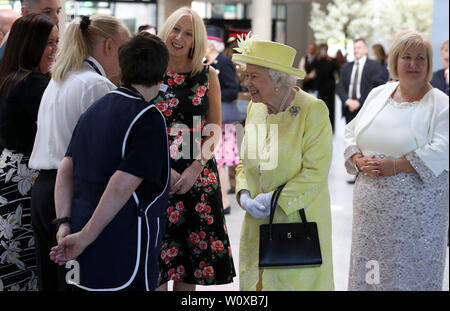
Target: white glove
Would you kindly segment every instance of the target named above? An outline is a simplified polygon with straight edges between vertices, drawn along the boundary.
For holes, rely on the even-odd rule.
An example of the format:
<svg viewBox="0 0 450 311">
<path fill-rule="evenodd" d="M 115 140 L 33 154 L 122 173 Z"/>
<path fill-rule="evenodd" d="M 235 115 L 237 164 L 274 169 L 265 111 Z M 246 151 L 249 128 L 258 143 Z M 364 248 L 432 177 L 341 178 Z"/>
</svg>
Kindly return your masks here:
<svg viewBox="0 0 450 311">
<path fill-rule="evenodd" d="M 274 193 L 270 192 L 268 193 L 261 193 L 256 196 L 254 200 L 262 205 L 267 209 L 269 210 L 269 216 L 270 214 L 271 203 L 272 195 Z"/>
<path fill-rule="evenodd" d="M 267 218 L 270 214 L 270 206 L 267 208 L 263 205 L 255 200 L 256 199 L 251 199 L 250 194 L 248 190 L 242 190 L 240 197 L 240 201 L 242 208 L 248 212 L 251 216 L 257 219 Z M 270 205 L 270 201 L 269 204 Z"/>
</svg>

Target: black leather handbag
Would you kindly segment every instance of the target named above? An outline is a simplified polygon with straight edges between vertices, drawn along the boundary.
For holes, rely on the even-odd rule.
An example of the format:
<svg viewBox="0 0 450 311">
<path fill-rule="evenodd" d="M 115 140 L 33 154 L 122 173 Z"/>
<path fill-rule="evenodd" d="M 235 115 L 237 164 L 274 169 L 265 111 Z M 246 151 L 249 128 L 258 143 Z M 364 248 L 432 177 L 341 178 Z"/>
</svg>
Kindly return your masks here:
<svg viewBox="0 0 450 311">
<path fill-rule="evenodd" d="M 284 186 L 284 184 L 276 189 L 272 197 L 271 203 L 270 222 L 260 226 L 259 264 L 259 268 L 275 268 L 297 266 L 303 267 L 320 266 L 322 261 L 317 225 L 315 222 L 307 222 L 304 210 L 299 210 L 302 221 L 301 223 L 273 223 L 273 219 L 279 196 Z"/>
</svg>

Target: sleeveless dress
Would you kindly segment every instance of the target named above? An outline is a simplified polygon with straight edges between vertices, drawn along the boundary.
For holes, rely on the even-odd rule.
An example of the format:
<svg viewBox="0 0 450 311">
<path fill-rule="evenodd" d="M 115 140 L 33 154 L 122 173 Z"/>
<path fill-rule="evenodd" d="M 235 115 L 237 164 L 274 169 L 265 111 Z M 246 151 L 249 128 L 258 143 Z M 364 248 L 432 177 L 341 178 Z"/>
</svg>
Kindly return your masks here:
<svg viewBox="0 0 450 311">
<path fill-rule="evenodd" d="M 206 285 L 215 285 L 232 283 L 235 272 L 223 209 L 220 186 L 215 158 L 211 157 L 191 189 L 183 195 L 170 194 L 166 216 L 167 218 L 166 231 L 162 244 L 160 260 L 160 274 L 159 285 L 163 284 L 170 280 L 180 281 L 191 284 Z M 190 73 L 181 73 L 167 72 L 159 94 L 155 101 L 156 105 L 165 116 L 169 135 L 169 144 L 172 168 L 181 174 L 192 163 L 199 152 L 202 139 L 202 132 L 205 125 L 208 111 L 209 66 L 204 66 L 201 72 L 191 77 Z"/>
</svg>

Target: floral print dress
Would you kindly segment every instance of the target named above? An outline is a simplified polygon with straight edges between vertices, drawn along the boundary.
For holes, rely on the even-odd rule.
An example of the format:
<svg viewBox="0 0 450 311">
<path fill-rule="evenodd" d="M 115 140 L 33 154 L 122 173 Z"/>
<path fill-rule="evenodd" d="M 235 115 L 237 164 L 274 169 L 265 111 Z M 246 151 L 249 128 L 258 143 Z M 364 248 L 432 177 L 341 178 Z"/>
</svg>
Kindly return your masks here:
<svg viewBox="0 0 450 311">
<path fill-rule="evenodd" d="M 191 284 L 208 285 L 214 285 L 231 283 L 235 274 L 231 251 L 223 209 L 216 162 L 213 156 L 208 162 L 190 190 L 183 195 L 170 194 L 166 216 L 167 216 L 166 232 L 162 244 L 160 260 L 160 274 L 159 285 L 163 284 L 170 280 L 180 281 Z M 208 106 L 209 66 L 204 66 L 201 72 L 193 76 L 188 73 L 182 73 L 167 72 L 160 92 L 154 103 L 165 116 L 169 135 L 169 144 L 172 168 L 181 174 L 192 163 L 199 152 L 202 141 L 202 132 L 206 122 Z"/>
<path fill-rule="evenodd" d="M 22 291 L 37 290 L 37 278 L 35 248 L 30 209 L 32 184 L 38 175 L 37 171 L 28 168 L 28 164 L 29 156 L 5 149 L 4 149 L 0 156 L 0 291 Z"/>
</svg>

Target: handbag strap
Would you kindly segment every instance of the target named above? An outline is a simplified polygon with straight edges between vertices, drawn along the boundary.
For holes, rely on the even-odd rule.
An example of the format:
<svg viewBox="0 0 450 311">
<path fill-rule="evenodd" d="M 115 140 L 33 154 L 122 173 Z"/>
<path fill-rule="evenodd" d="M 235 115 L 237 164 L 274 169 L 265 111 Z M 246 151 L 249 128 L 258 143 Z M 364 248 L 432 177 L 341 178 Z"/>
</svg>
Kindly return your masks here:
<svg viewBox="0 0 450 311">
<path fill-rule="evenodd" d="M 269 239 L 272 240 L 272 229 L 273 219 L 276 207 L 278 203 L 279 195 L 280 197 L 281 192 L 286 184 L 280 185 L 282 186 L 277 187 L 272 196 L 271 203 L 270 217 L 269 226 Z M 303 208 L 299 210 L 299 213 L 303 224 L 306 226 L 307 221 L 305 213 Z M 307 237 L 309 237 L 309 235 L 307 232 Z"/>
<path fill-rule="evenodd" d="M 270 219 L 270 224 L 272 224 L 275 210 L 279 197 L 283 188 L 284 188 L 285 184 L 278 187 L 277 187 L 272 196 L 271 200 Z"/>
</svg>

